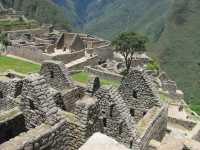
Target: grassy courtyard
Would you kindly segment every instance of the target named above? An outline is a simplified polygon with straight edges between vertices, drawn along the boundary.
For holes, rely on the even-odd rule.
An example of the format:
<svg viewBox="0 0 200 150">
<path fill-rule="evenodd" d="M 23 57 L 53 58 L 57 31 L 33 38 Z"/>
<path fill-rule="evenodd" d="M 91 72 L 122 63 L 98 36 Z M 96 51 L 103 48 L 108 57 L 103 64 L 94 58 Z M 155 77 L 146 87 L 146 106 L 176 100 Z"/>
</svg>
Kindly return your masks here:
<svg viewBox="0 0 200 150">
<path fill-rule="evenodd" d="M 89 74 L 88 73 L 83 71 L 84 72 L 77 73 L 72 75 L 72 79 L 75 81 L 85 84 L 87 84 L 89 79 Z M 112 85 L 116 87 L 119 86 L 120 82 L 121 81 L 117 82 L 119 81 L 107 80 L 101 80 L 101 84 L 104 85 Z"/>
<path fill-rule="evenodd" d="M 0 56 L 0 72 L 5 72 L 9 70 L 13 70 L 17 72 L 25 74 L 38 72 L 40 69 L 40 65 L 32 63 L 22 60 L 14 58 L 13 58 L 6 56 Z"/>
</svg>

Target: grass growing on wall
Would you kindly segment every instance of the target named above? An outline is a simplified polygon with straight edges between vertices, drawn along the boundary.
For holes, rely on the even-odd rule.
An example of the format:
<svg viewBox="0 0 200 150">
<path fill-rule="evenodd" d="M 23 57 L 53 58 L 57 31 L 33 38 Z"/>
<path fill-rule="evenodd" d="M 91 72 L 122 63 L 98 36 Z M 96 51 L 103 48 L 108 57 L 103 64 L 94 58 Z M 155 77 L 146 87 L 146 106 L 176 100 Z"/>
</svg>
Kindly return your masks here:
<svg viewBox="0 0 200 150">
<path fill-rule="evenodd" d="M 9 70 L 13 70 L 17 72 L 25 74 L 38 72 L 40 69 L 40 65 L 36 64 L 35 64 L 21 60 L 14 58 L 13 58 L 6 56 L 0 56 L 0 72 L 5 72 Z"/>
<path fill-rule="evenodd" d="M 89 74 L 87 72 L 81 71 L 83 72 L 77 73 L 72 75 L 72 79 L 75 81 L 82 83 L 87 84 L 89 79 Z M 120 82 L 121 81 L 117 82 L 119 81 L 109 80 L 101 80 L 101 84 L 104 85 L 112 85 L 116 87 L 119 86 Z"/>
</svg>

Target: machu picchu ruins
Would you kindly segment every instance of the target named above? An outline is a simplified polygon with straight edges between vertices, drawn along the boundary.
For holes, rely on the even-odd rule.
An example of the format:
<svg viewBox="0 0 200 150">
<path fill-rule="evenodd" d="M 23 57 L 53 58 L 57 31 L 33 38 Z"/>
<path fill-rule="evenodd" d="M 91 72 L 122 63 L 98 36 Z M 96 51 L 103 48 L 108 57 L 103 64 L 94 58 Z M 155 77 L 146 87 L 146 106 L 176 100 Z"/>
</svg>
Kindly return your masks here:
<svg viewBox="0 0 200 150">
<path fill-rule="evenodd" d="M 176 82 L 169 78 L 166 72 L 153 70 L 149 70 L 147 66 L 153 59 L 144 52 L 139 52 L 134 54 L 130 70 L 125 76 L 120 73 L 126 68 L 123 56 L 115 51 L 110 41 L 85 33 L 78 33 L 57 29 L 52 25 L 46 24 L 40 25 L 33 21 L 33 25 L 19 27 L 2 31 L 2 33 L 6 33 L 9 44 L 0 56 L 6 56 L 37 64 L 40 66 L 40 70 L 36 72 L 22 73 L 12 70 L 8 70 L 4 72 L 0 72 L 0 150 L 111 150 L 200 150 L 200 117 L 188 107 L 184 100 L 184 92 L 178 89 Z M 23 16 L 23 12 L 19 12 L 12 9 L 6 9 L 0 4 L 0 21 L 22 19 L 26 22 L 30 22 L 27 18 Z M 83 82 L 74 79 L 77 74 L 82 75 L 81 78 L 87 79 Z"/>
</svg>

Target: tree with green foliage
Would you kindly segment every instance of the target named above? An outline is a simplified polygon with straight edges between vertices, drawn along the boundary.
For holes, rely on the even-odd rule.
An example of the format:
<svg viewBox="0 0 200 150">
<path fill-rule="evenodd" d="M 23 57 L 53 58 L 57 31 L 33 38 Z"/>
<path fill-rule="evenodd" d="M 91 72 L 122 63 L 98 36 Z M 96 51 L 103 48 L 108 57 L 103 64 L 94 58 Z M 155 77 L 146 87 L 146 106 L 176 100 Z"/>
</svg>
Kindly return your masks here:
<svg viewBox="0 0 200 150">
<path fill-rule="evenodd" d="M 147 41 L 147 38 L 138 34 L 137 34 L 133 32 L 128 32 L 130 33 L 121 33 L 117 38 L 112 41 L 112 45 L 114 46 L 115 51 L 120 53 L 124 58 L 125 63 L 126 67 L 125 73 L 128 73 L 130 69 L 134 57 L 133 57 L 136 52 L 139 53 L 144 52 L 146 51 L 146 47 L 145 45 Z"/>
</svg>

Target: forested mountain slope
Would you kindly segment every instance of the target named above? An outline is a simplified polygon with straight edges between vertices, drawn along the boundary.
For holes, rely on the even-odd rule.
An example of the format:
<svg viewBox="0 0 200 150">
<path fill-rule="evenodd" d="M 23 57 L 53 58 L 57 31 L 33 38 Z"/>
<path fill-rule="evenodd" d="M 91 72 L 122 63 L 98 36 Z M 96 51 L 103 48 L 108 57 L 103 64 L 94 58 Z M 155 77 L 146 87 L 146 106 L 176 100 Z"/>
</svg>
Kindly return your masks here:
<svg viewBox="0 0 200 150">
<path fill-rule="evenodd" d="M 50 0 L 0 0 L 0 2 L 5 8 L 9 8 L 11 7 L 19 11 L 24 11 L 25 16 L 32 19 L 36 19 L 38 21 L 42 23 L 52 23 L 52 24 L 61 26 L 68 29 L 70 25 L 68 21 L 68 17 L 65 15 L 64 8 L 59 7 L 59 6 Z"/>
<path fill-rule="evenodd" d="M 174 4 L 169 17 L 168 17 L 166 25 L 164 31 L 161 36 L 158 42 L 154 44 L 153 48 L 152 53 L 158 57 L 162 67 L 172 78 L 176 80 L 180 88 L 184 90 L 186 98 L 185 97 L 186 101 L 190 103 L 193 109 L 200 111 L 200 29 L 199 31 L 200 23 L 200 0 L 176 0 Z"/>
</svg>

